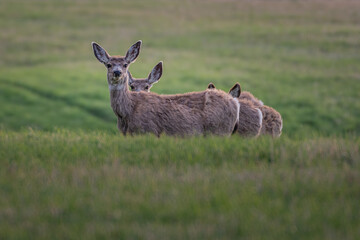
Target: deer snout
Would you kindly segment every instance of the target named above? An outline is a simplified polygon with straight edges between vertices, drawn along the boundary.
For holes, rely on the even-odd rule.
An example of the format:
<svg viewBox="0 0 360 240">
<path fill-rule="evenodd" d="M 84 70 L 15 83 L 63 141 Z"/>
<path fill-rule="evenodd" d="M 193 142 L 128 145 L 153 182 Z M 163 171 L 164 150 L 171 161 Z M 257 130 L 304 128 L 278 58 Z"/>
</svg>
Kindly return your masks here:
<svg viewBox="0 0 360 240">
<path fill-rule="evenodd" d="M 113 72 L 113 73 L 115 77 L 119 77 L 121 75 L 121 71 L 116 70 L 116 71 Z"/>
</svg>

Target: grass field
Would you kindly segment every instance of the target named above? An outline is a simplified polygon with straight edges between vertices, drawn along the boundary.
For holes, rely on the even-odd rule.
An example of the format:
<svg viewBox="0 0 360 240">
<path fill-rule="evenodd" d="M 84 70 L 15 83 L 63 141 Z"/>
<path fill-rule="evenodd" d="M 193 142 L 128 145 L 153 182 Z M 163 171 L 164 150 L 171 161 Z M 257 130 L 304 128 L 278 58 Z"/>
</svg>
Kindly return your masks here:
<svg viewBox="0 0 360 240">
<path fill-rule="evenodd" d="M 169 1 L 163 0 L 135 1 L 85 1 L 1 0 L 0 8 L 0 239 L 93 239 L 97 238 L 134 239 L 360 239 L 360 155 L 360 1 L 344 0 L 324 1 L 259 0 L 251 1 L 219 0 Z M 265 137 L 254 140 L 243 139 L 236 136 L 229 138 L 176 138 L 147 136 L 123 137 L 118 133 L 115 117 L 110 107 L 105 68 L 94 58 L 90 43 L 96 40 L 112 54 L 124 54 L 130 45 L 139 39 L 144 40 L 140 56 L 130 69 L 134 77 L 145 77 L 160 60 L 164 60 L 164 75 L 151 91 L 162 93 L 179 93 L 205 89 L 209 82 L 226 91 L 236 82 L 282 114 L 284 125 L 282 137 L 275 140 Z"/>
<path fill-rule="evenodd" d="M 41 133 L 37 131 L 17 132 L 1 132 L 0 141 L 2 165 L 0 177 L 1 194 L 0 201 L 0 239 L 34 238 L 39 239 L 93 239 L 97 238 L 132 239 L 262 239 L 357 239 L 360 234 L 360 190 L 360 165 L 359 138 L 316 138 L 305 141 L 283 138 L 274 141 L 268 138 L 244 141 L 239 138 L 200 138 L 182 139 L 147 136 L 128 139 L 99 132 L 73 132 L 60 130 L 50 133 Z"/>
</svg>

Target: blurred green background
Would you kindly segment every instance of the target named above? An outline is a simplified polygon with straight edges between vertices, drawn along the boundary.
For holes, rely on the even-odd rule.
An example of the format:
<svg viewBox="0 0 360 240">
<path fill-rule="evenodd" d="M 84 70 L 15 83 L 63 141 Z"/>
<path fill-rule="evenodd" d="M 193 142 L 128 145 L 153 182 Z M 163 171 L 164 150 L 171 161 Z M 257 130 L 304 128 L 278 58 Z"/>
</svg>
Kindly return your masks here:
<svg viewBox="0 0 360 240">
<path fill-rule="evenodd" d="M 164 74 L 161 80 L 151 91 L 160 93 L 179 93 L 202 90 L 212 81 L 217 87 L 227 91 L 235 82 L 239 82 L 243 89 L 251 92 L 266 104 L 275 108 L 282 114 L 284 121 L 284 134 L 305 136 L 314 132 L 323 135 L 340 135 L 360 132 L 360 77 L 359 73 L 360 59 L 360 3 L 356 1 L 220 1 L 213 0 L 177 1 L 154 0 L 150 1 L 36 1 L 2 0 L 0 4 L 0 124 L 3 129 L 17 130 L 29 127 L 42 130 L 52 130 L 56 127 L 71 129 L 100 130 L 116 132 L 116 119 L 110 107 L 105 68 L 94 58 L 90 43 L 96 40 L 112 55 L 123 55 L 131 44 L 140 39 L 144 41 L 140 56 L 130 69 L 135 77 L 145 77 L 160 59 L 164 61 Z"/>
</svg>

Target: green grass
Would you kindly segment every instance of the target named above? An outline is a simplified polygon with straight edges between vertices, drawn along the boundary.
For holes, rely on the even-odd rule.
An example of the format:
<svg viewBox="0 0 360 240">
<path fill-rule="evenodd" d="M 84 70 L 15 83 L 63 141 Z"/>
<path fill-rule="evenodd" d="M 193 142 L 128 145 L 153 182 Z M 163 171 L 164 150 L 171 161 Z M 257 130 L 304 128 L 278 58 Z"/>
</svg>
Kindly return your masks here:
<svg viewBox="0 0 360 240">
<path fill-rule="evenodd" d="M 360 235 L 359 203 L 360 193 L 360 142 L 358 138 L 311 138 L 306 141 L 284 138 L 274 141 L 269 138 L 245 141 L 237 137 L 227 138 L 177 138 L 145 136 L 130 138 L 120 138 L 116 135 L 99 132 L 74 132 L 60 130 L 50 133 L 29 130 L 24 132 L 0 132 L 1 165 L 0 176 L 0 239 L 32 238 L 41 239 L 87 239 L 104 238 L 147 239 L 249 239 L 300 239 L 309 238 L 357 239 Z"/>
<path fill-rule="evenodd" d="M 360 2 L 351 0 L 277 1 L 214 0 L 178 1 L 163 0 L 103 1 L 89 0 L 83 1 L 1 0 L 0 8 L 0 239 L 283 239 L 359 239 L 360 160 L 360 72 Z M 144 41 L 140 55 L 130 69 L 134 77 L 145 77 L 160 60 L 164 60 L 164 75 L 151 91 L 166 94 L 203 90 L 209 82 L 226 91 L 236 82 L 282 114 L 285 125 L 280 139 L 260 138 L 253 141 L 235 136 L 228 138 L 178 138 L 146 136 L 122 137 L 116 127 L 116 119 L 110 106 L 105 68 L 94 58 L 90 43 L 96 40 L 112 54 L 124 54 L 131 44 L 140 39 Z"/>
</svg>

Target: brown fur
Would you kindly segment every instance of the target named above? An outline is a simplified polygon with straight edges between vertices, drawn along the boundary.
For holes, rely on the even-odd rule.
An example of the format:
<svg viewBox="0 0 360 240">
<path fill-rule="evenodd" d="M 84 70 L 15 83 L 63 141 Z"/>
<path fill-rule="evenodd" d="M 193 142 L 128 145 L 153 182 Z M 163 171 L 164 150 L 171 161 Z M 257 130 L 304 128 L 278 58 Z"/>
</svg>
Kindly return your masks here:
<svg viewBox="0 0 360 240">
<path fill-rule="evenodd" d="M 260 131 L 262 127 L 262 113 L 259 108 L 256 108 L 254 104 L 250 101 L 246 99 L 239 99 L 239 101 L 241 105 L 239 117 L 239 123 L 237 131 L 240 135 L 248 137 L 257 137 L 260 133 Z"/>
<path fill-rule="evenodd" d="M 240 100 L 245 100 L 250 102 L 252 103 L 254 107 L 258 108 L 261 110 L 263 119 L 262 120 L 262 126 L 260 132 L 260 134 L 265 135 L 270 135 L 273 137 L 278 137 L 280 136 L 282 132 L 283 122 L 281 115 L 281 114 L 274 109 L 270 107 L 263 104 L 263 102 L 255 97 L 249 92 L 243 91 L 240 96 L 239 100 L 241 104 L 240 114 L 242 113 L 243 108 L 244 104 L 245 103 Z M 215 88 L 214 84 L 210 83 L 207 88 Z M 241 116 L 239 116 L 239 120 L 241 124 L 242 119 L 243 120 Z M 242 126 L 239 123 L 239 128 L 240 130 Z M 242 116 L 245 117 L 246 115 Z"/>
<path fill-rule="evenodd" d="M 253 96 L 254 95 L 249 92 L 245 91 L 244 90 L 241 94 L 240 99 L 245 99 L 252 102 L 256 107 L 260 107 L 264 105 L 262 101 Z"/>
<path fill-rule="evenodd" d="M 97 44 L 93 42 L 93 47 L 96 58 L 107 66 L 109 64 L 107 77 L 110 91 L 111 106 L 118 119 L 118 127 L 124 135 L 128 132 L 131 134 L 136 133 L 153 133 L 158 136 L 163 133 L 170 135 L 181 135 L 179 136 L 204 134 L 227 135 L 231 134 L 238 120 L 239 104 L 230 96 L 222 91 L 206 91 L 172 95 L 159 95 L 155 93 L 143 92 L 130 92 L 128 88 L 128 65 L 136 60 L 140 50 L 141 40 L 130 47 L 125 57 L 112 57 L 102 48 Z M 155 67 L 148 77 L 157 76 L 162 71 L 162 62 Z M 120 75 L 116 76 L 115 71 L 121 71 Z"/>
<path fill-rule="evenodd" d="M 254 137 L 259 136 L 262 125 L 262 114 L 260 110 L 249 100 L 245 98 L 241 98 L 242 93 L 239 88 L 236 88 L 237 84 L 235 84 L 233 88 L 229 90 L 230 95 L 238 100 L 240 104 L 239 122 L 238 124 L 237 133 L 242 136 L 249 137 Z M 208 85 L 208 89 L 215 90 L 215 85 L 211 83 Z"/>
<path fill-rule="evenodd" d="M 242 92 L 239 98 L 240 100 L 245 100 L 250 101 L 253 105 L 261 110 L 263 118 L 262 121 L 262 125 L 261 129 L 260 134 L 265 135 L 265 134 L 270 135 L 273 137 L 278 137 L 280 136 L 282 132 L 283 122 L 282 118 L 279 112 L 272 108 L 263 104 L 263 102 L 255 97 L 249 92 L 244 91 L 246 92 Z M 241 101 L 239 102 L 242 103 Z M 240 111 L 241 113 L 241 108 Z"/>
<path fill-rule="evenodd" d="M 262 135 L 267 134 L 272 136 L 273 137 L 278 137 L 280 136 L 282 132 L 283 122 L 282 118 L 279 112 L 278 112 L 274 109 L 268 106 L 264 105 L 260 107 L 259 107 L 263 115 L 263 121 L 262 125 L 261 132 Z"/>
</svg>

